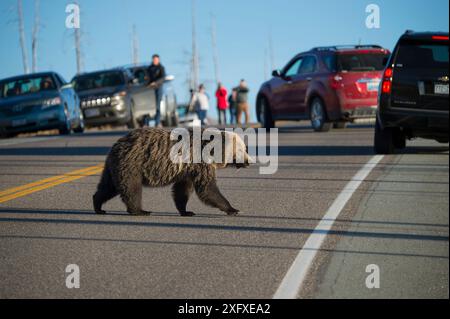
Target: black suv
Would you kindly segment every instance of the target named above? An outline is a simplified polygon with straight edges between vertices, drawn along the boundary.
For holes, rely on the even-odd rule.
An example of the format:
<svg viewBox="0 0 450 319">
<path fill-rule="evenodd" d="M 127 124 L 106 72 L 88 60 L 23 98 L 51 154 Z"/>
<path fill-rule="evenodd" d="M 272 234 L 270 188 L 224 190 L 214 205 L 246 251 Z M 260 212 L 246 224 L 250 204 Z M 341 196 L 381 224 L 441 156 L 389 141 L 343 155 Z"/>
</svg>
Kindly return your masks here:
<svg viewBox="0 0 450 319">
<path fill-rule="evenodd" d="M 392 54 L 387 62 L 379 92 L 378 108 L 374 142 L 375 152 L 379 154 L 389 154 L 394 153 L 395 149 L 401 149 L 406 147 L 406 140 L 418 137 L 436 140 L 441 143 L 449 143 L 448 131 L 449 125 L 449 33 L 432 33 L 426 32 L 422 33 L 407 31 L 399 40 Z"/>
<path fill-rule="evenodd" d="M 134 89 L 133 76 L 130 71 L 124 68 L 114 68 L 116 69 L 104 70 L 95 72 L 85 73 L 75 76 L 72 80 L 74 88 L 81 100 L 81 108 L 83 112 L 86 126 L 98 126 L 106 124 L 119 125 L 127 124 L 129 128 L 134 128 L 138 127 L 137 117 L 134 113 L 133 97 Z"/>
</svg>

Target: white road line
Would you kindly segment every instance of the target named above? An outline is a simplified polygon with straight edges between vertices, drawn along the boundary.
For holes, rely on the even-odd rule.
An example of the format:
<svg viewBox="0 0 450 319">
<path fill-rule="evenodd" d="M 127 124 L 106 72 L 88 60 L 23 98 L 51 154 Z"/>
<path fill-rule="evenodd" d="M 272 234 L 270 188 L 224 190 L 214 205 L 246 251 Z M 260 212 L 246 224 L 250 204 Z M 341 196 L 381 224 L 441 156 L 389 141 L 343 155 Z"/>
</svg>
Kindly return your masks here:
<svg viewBox="0 0 450 319">
<path fill-rule="evenodd" d="M 303 247 L 299 252 L 297 256 L 281 283 L 273 297 L 275 299 L 295 299 L 299 292 L 305 279 L 309 269 L 317 253 L 324 241 L 334 222 L 354 193 L 365 179 L 383 158 L 383 155 L 376 155 L 369 160 L 353 177 L 341 192 L 329 208 L 327 212 L 309 237 Z"/>
</svg>

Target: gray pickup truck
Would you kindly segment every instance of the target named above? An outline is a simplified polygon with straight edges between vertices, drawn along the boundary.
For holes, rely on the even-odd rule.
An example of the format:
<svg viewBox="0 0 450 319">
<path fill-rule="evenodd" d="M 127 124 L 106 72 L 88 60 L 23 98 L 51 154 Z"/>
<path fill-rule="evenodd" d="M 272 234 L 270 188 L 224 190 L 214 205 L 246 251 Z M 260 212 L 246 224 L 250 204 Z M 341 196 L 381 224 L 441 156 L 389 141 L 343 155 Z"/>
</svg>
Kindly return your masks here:
<svg viewBox="0 0 450 319">
<path fill-rule="evenodd" d="M 156 103 L 155 93 L 153 89 L 148 88 L 147 84 L 148 82 L 148 75 L 147 73 L 148 65 L 137 65 L 125 67 L 133 74 L 135 86 L 134 89 L 134 96 L 136 111 L 139 118 L 144 119 L 147 117 L 152 120 L 156 113 L 155 103 Z M 160 107 L 161 119 L 162 125 L 168 127 L 177 126 L 179 121 L 178 118 L 177 101 L 175 92 L 172 83 L 174 77 L 168 74 L 163 84 L 163 96 Z"/>
</svg>

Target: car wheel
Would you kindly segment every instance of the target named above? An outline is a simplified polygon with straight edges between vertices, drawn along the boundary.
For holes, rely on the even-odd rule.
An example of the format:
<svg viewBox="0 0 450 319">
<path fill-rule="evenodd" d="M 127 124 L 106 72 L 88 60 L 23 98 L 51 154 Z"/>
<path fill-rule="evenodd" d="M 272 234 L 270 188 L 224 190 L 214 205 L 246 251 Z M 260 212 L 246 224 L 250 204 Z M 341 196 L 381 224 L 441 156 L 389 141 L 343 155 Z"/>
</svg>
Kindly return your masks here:
<svg viewBox="0 0 450 319">
<path fill-rule="evenodd" d="M 345 129 L 347 126 L 347 122 L 336 122 L 334 123 L 333 124 L 333 128 L 336 129 Z"/>
<path fill-rule="evenodd" d="M 77 127 L 77 128 L 74 129 L 74 132 L 79 133 L 83 133 L 85 129 L 84 117 L 83 116 L 81 111 L 80 114 L 79 119 L 79 123 Z"/>
<path fill-rule="evenodd" d="M 381 123 L 380 125 L 378 118 L 376 121 L 375 128 L 374 145 L 374 149 L 376 154 L 392 154 L 395 152 L 394 137 L 394 129 L 386 127 L 387 128 L 381 128 Z"/>
<path fill-rule="evenodd" d="M 327 121 L 327 117 L 324 104 L 320 98 L 314 98 L 311 103 L 310 110 L 310 114 L 311 124 L 315 132 L 326 132 L 330 130 L 331 128 L 332 123 L 328 122 Z"/>
<path fill-rule="evenodd" d="M 59 134 L 62 135 L 69 135 L 71 132 L 71 128 L 72 130 L 71 124 L 69 119 L 67 106 L 64 107 L 64 112 L 65 118 L 63 126 L 59 129 Z"/>
<path fill-rule="evenodd" d="M 177 115 L 176 111 L 173 115 L 172 113 L 172 124 L 174 127 L 178 127 L 179 123 L 178 113 Z"/>
<path fill-rule="evenodd" d="M 261 97 L 258 102 L 258 115 L 262 128 L 268 129 L 273 128 L 275 127 L 275 123 L 273 119 L 269 103 L 265 97 Z"/>
<path fill-rule="evenodd" d="M 127 124 L 128 129 L 135 129 L 139 127 L 139 124 L 137 120 L 134 116 L 133 112 L 134 108 L 134 104 L 132 103 L 130 107 L 130 118 Z"/>
<path fill-rule="evenodd" d="M 395 148 L 398 149 L 405 149 L 406 147 L 406 137 L 404 133 L 398 129 L 394 130 L 393 131 L 393 143 Z"/>
</svg>

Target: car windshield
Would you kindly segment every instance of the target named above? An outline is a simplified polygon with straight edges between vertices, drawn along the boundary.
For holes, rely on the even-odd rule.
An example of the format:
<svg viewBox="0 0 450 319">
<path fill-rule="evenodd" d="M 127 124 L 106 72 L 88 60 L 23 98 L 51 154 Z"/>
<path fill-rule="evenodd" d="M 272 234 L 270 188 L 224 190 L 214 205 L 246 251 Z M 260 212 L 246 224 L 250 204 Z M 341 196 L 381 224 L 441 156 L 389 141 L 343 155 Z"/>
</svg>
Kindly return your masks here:
<svg viewBox="0 0 450 319">
<path fill-rule="evenodd" d="M 396 65 L 401 64 L 405 67 L 410 68 L 419 68 L 442 69 L 449 69 L 449 48 L 448 43 L 435 43 L 413 42 L 406 41 L 406 42 L 400 45 L 397 56 Z"/>
<path fill-rule="evenodd" d="M 99 88 L 119 86 L 125 84 L 124 78 L 121 72 L 104 72 L 100 73 L 96 73 L 80 76 L 74 79 L 74 87 L 76 91 L 81 91 Z"/>
<path fill-rule="evenodd" d="M 338 55 L 337 60 L 337 69 L 341 72 L 345 71 L 350 72 L 376 71 L 380 71 L 384 69 L 383 59 L 387 56 L 386 54 L 376 53 L 369 54 L 365 53 L 347 54 L 348 53 Z"/>
<path fill-rule="evenodd" d="M 23 78 L 7 81 L 0 82 L 1 98 L 5 98 L 24 95 L 38 92 L 43 91 L 54 90 L 56 86 L 53 79 L 49 74 L 45 76 L 39 76 Z"/>
</svg>

